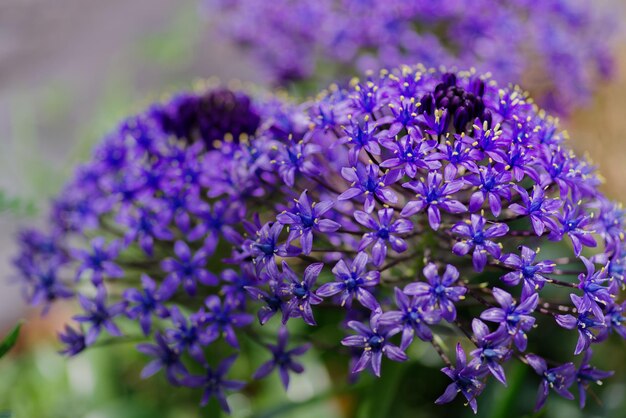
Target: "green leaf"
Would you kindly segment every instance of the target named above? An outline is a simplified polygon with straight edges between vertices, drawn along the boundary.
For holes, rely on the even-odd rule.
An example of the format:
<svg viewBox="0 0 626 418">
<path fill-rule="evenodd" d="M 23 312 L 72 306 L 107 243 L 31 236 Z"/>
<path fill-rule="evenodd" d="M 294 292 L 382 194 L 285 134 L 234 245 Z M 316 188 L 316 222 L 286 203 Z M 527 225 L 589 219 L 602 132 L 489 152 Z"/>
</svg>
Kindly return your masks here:
<svg viewBox="0 0 626 418">
<path fill-rule="evenodd" d="M 23 322 L 19 322 L 13 329 L 4 339 L 0 344 L 0 359 L 16 344 L 20 331 Z"/>
<path fill-rule="evenodd" d="M 510 417 L 511 411 L 515 410 L 515 402 L 520 391 L 523 385 L 525 376 L 527 372 L 528 367 L 520 363 L 514 363 L 507 376 L 508 386 L 506 389 L 503 387 L 499 386 L 492 407 L 490 418 L 506 418 Z"/>
<path fill-rule="evenodd" d="M 407 364 L 387 361 L 383 365 L 383 370 L 381 377 L 372 381 L 368 389 L 364 395 L 363 400 L 357 414 L 358 418 L 377 417 L 385 417 L 392 416 L 391 411 L 395 399 L 404 373 L 407 368 Z"/>
</svg>

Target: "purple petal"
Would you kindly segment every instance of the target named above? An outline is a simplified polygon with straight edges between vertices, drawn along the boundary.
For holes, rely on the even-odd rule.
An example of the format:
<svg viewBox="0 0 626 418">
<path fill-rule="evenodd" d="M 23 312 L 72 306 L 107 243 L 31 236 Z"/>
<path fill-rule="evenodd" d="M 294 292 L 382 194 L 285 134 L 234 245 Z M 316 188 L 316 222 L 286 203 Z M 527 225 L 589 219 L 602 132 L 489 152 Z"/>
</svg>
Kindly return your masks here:
<svg viewBox="0 0 626 418">
<path fill-rule="evenodd" d="M 402 362 L 407 360 L 408 359 L 406 355 L 403 350 L 402 351 L 399 347 L 389 344 L 388 344 L 383 349 L 387 357 L 391 360 L 398 362 Z"/>
<path fill-rule="evenodd" d="M 492 291 L 492 293 L 497 302 L 503 307 L 508 307 L 512 305 L 513 303 L 513 299 L 511 295 L 507 292 L 499 288 L 495 287 L 494 287 Z"/>
<path fill-rule="evenodd" d="M 413 224 L 410 220 L 406 219 L 399 219 L 393 223 L 391 228 L 395 233 L 399 234 L 403 234 L 411 232 L 413 229 Z"/>
<path fill-rule="evenodd" d="M 373 230 L 378 230 L 378 225 L 377 223 L 371 215 L 365 212 L 361 211 L 355 211 L 354 216 L 354 217 L 357 221 L 357 222 L 366 227 Z"/>
<path fill-rule="evenodd" d="M 345 346 L 354 347 L 364 347 L 366 342 L 366 339 L 361 335 L 353 335 L 343 338 L 341 344 Z"/>
<path fill-rule="evenodd" d="M 473 246 L 467 241 L 461 241 L 456 243 L 455 243 L 452 249 L 452 251 L 455 255 L 462 256 L 467 255 Z"/>
<path fill-rule="evenodd" d="M 176 241 L 174 251 L 180 260 L 186 261 L 191 259 L 191 252 L 188 246 L 185 242 L 181 241 Z"/>
<path fill-rule="evenodd" d="M 383 354 L 382 351 L 374 351 L 372 355 L 371 361 L 372 369 L 375 375 L 375 376 L 380 377 L 381 372 L 381 368 L 382 358 Z"/>
<path fill-rule="evenodd" d="M 340 224 L 334 221 L 327 219 L 322 219 L 317 223 L 317 227 L 320 232 L 325 232 L 325 233 L 338 231 L 337 230 L 342 226 Z"/>
<path fill-rule="evenodd" d="M 380 240 L 377 240 L 372 248 L 372 254 L 373 262 L 374 266 L 379 267 L 384 263 L 387 253 L 387 247 L 384 241 Z M 362 252 L 358 254 L 363 254 Z"/>
<path fill-rule="evenodd" d="M 285 388 L 286 391 L 288 388 L 290 379 L 288 371 L 285 367 L 279 367 L 279 375 L 284 388 Z"/>
<path fill-rule="evenodd" d="M 368 255 L 364 252 L 359 252 L 354 259 L 352 263 L 352 271 L 359 275 L 366 270 L 366 266 L 369 259 Z"/>
<path fill-rule="evenodd" d="M 541 376 L 547 371 L 547 366 L 545 360 L 538 356 L 534 354 L 528 354 L 525 358 L 528 363 L 535 371 L 535 372 Z"/>
<path fill-rule="evenodd" d="M 362 288 L 357 288 L 357 298 L 362 305 L 373 311 L 377 310 L 380 306 L 378 302 L 374 296 L 368 291 Z"/>
<path fill-rule="evenodd" d="M 337 200 L 348 200 L 360 195 L 364 193 L 358 188 L 349 188 L 349 189 L 342 193 L 337 197 Z"/>
<path fill-rule="evenodd" d="M 472 212 L 476 212 L 480 210 L 484 202 L 484 195 L 482 191 L 478 191 L 474 193 L 473 193 L 471 197 L 470 198 L 469 207 L 469 211 Z"/>
<path fill-rule="evenodd" d="M 404 207 L 401 212 L 401 216 L 406 217 L 412 216 L 416 213 L 420 212 L 425 206 L 425 205 L 424 201 L 420 200 L 421 201 L 411 201 L 407 203 Z"/>
<path fill-rule="evenodd" d="M 429 223 L 432 229 L 436 231 L 439 227 L 441 223 L 441 215 L 439 210 L 436 206 L 430 205 L 428 208 L 428 217 Z"/>
<path fill-rule="evenodd" d="M 393 250 L 399 253 L 401 253 L 407 250 L 408 246 L 407 242 L 404 240 L 400 238 L 394 236 L 390 236 L 389 238 L 389 242 Z"/>
<path fill-rule="evenodd" d="M 331 283 L 327 283 L 321 286 L 316 292 L 317 295 L 325 298 L 336 294 L 344 290 L 345 286 L 343 282 L 333 282 Z"/>
<path fill-rule="evenodd" d="M 568 329 L 573 329 L 575 328 L 577 324 L 577 320 L 574 316 L 570 315 L 556 315 L 555 318 L 556 322 L 562 327 Z"/>
<path fill-rule="evenodd" d="M 501 200 L 499 196 L 493 193 L 489 193 L 488 197 L 489 203 L 490 208 L 494 216 L 497 217 L 499 216 L 502 208 L 502 205 Z"/>
<path fill-rule="evenodd" d="M 488 335 L 490 331 L 488 327 L 481 321 L 478 319 L 474 318 L 472 322 L 472 328 L 474 335 L 477 339 L 478 341 L 482 341 L 486 335 Z"/>
<path fill-rule="evenodd" d="M 142 379 L 146 379 L 152 376 L 162 369 L 162 363 L 157 359 L 153 360 L 145 366 L 141 372 L 140 376 Z"/>
<path fill-rule="evenodd" d="M 503 310 L 499 308 L 489 308 L 481 313 L 480 318 L 487 321 L 501 323 L 505 321 L 506 317 L 506 316 Z"/>
<path fill-rule="evenodd" d="M 252 379 L 258 380 L 263 378 L 270 374 L 273 370 L 276 364 L 272 361 L 268 361 L 259 367 L 255 372 L 252 377 Z"/>
<path fill-rule="evenodd" d="M 449 384 L 444 392 L 440 397 L 435 400 L 435 404 L 439 404 L 437 405 L 448 403 L 455 399 L 456 396 L 459 391 L 457 385 L 454 383 L 450 383 L 452 384 Z"/>
<path fill-rule="evenodd" d="M 456 200 L 448 200 L 448 201 L 441 202 L 439 206 L 446 211 L 450 213 L 462 213 L 467 211 L 468 210 L 466 206 L 460 202 Z"/>
<path fill-rule="evenodd" d="M 364 351 L 357 362 L 353 365 L 352 373 L 358 373 L 364 370 L 370 362 L 372 358 L 372 354 L 371 350 L 367 351 Z"/>
<path fill-rule="evenodd" d="M 548 395 L 549 390 L 548 385 L 548 383 L 544 380 L 543 380 L 540 385 L 538 391 L 536 403 L 534 410 L 536 412 L 540 410 L 543 406 L 544 405 Z"/>
<path fill-rule="evenodd" d="M 304 274 L 304 281 L 306 285 L 310 288 L 314 284 L 322 269 L 325 263 L 315 263 L 310 265 L 305 269 Z"/>
</svg>

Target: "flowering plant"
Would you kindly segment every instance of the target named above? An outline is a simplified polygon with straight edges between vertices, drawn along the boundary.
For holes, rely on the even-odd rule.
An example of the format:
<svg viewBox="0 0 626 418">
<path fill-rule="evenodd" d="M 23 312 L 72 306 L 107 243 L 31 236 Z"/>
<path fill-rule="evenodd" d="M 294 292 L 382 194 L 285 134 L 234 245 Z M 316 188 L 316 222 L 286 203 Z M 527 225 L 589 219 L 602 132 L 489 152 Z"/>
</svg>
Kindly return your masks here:
<svg viewBox="0 0 626 418">
<path fill-rule="evenodd" d="M 585 389 L 612 374 L 590 366 L 591 348 L 614 333 L 626 337 L 619 293 L 624 284 L 623 210 L 601 194 L 594 167 L 571 151 L 555 120 L 536 108 L 518 88 L 501 88 L 487 77 L 470 72 L 442 72 L 417 66 L 385 71 L 342 89 L 334 87 L 300 107 L 274 98 L 262 100 L 221 88 L 179 96 L 126 120 L 95 149 L 93 160 L 82 166 L 53 205 L 50 233 L 27 230 L 21 236 L 22 252 L 16 260 L 30 301 L 45 304 L 76 294 L 84 312 L 74 317 L 80 326 L 68 327 L 61 337 L 68 355 L 75 355 L 100 341 L 104 332 L 116 338 L 122 334 L 121 323 L 146 337 L 137 349 L 151 358 L 142 374 L 145 378 L 162 370 L 172 384 L 202 389 L 204 405 L 213 396 L 228 411 L 225 392 L 244 389 L 246 383 L 228 377 L 243 341 L 251 341 L 267 350 L 268 358 L 250 378 L 261 379 L 277 370 L 286 388 L 291 374 L 305 371 L 298 357 L 311 348 L 342 351 L 351 362 L 350 373 L 384 374 L 386 361 L 405 362 L 413 344 L 427 344 L 438 354 L 451 383 L 435 403 L 450 402 L 460 393 L 475 412 L 478 397 L 489 381 L 507 382 L 505 365 L 517 360 L 533 369 L 541 379 L 536 408 L 542 408 L 550 389 L 571 400 L 570 386 L 577 381 L 581 408 L 585 403 Z M 532 335 L 535 328 L 576 332 L 579 340 L 569 351 L 580 360 L 578 369 L 568 357 L 554 364 L 540 356 L 546 347 Z M 306 332 L 323 320 L 346 329 L 343 339 L 309 338 Z M 448 346 L 456 347 L 454 362 Z"/>
<path fill-rule="evenodd" d="M 211 14 L 220 17 L 214 22 L 226 38 L 246 48 L 279 84 L 297 83 L 303 86 L 321 80 L 322 84 L 364 71 L 417 62 L 436 67 L 442 65 L 473 66 L 481 72 L 491 72 L 500 83 L 519 83 L 533 90 L 540 104 L 554 112 L 566 113 L 589 98 L 597 81 L 608 76 L 612 67 L 611 39 L 617 26 L 610 16 L 618 5 L 591 3 L 579 0 L 545 0 L 540 2 L 525 0 L 451 0 L 436 3 L 426 0 L 409 1 L 313 0 L 206 0 L 204 4 Z"/>
</svg>

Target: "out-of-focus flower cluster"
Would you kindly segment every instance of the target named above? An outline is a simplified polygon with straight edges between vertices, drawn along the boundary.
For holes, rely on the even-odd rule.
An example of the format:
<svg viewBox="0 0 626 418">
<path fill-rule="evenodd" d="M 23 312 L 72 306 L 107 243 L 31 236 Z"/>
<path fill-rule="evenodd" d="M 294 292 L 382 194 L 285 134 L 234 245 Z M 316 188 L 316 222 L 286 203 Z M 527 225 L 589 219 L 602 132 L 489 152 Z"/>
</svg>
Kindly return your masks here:
<svg viewBox="0 0 626 418">
<path fill-rule="evenodd" d="M 118 337 L 127 329 L 146 338 L 137 348 L 152 359 L 143 371 L 144 378 L 162 369 L 172 384 L 201 388 L 204 404 L 214 395 L 226 411 L 225 391 L 242 389 L 246 383 L 227 376 L 243 339 L 266 348 L 268 359 L 251 378 L 260 379 L 276 371 L 287 388 L 291 374 L 304 371 L 298 357 L 317 343 L 320 350 L 343 350 L 354 374 L 369 371 L 380 377 L 386 360 L 406 362 L 411 344 L 429 344 L 440 356 L 451 385 L 436 403 L 450 402 L 459 392 L 475 411 L 478 397 L 488 381 L 506 383 L 506 363 L 519 360 L 538 372 L 542 388 L 536 407 L 541 408 L 550 390 L 571 399 L 570 386 L 578 382 L 580 406 L 584 406 L 587 387 L 611 375 L 590 365 L 592 346 L 615 334 L 626 337 L 620 291 L 624 284 L 624 211 L 598 192 L 599 179 L 590 163 L 572 153 L 554 119 L 537 110 L 517 88 L 500 88 L 488 78 L 469 72 L 443 72 L 417 67 L 405 67 L 353 82 L 346 89 L 333 88 L 300 107 L 274 98 L 260 100 L 222 88 L 181 95 L 128 119 L 102 142 L 53 204 L 50 233 L 26 230 L 20 237 L 22 252 L 16 260 L 28 299 L 46 307 L 55 300 L 76 294 L 83 311 L 61 337 L 67 354 L 76 355 L 108 335 Z M 532 334 L 535 327 L 579 336 L 571 351 L 580 366 L 563 357 L 556 365 L 540 357 L 545 348 Z M 334 318 L 347 332 L 342 340 L 309 339 L 301 330 L 290 345 L 287 324 L 315 326 L 320 318 Z M 456 346 L 456 362 L 445 347 Z"/>
<path fill-rule="evenodd" d="M 593 3 L 583 0 L 547 0 L 538 2 L 526 0 L 449 0 L 444 2 L 391 0 L 385 1 L 341 0 L 204 0 L 210 15 L 219 17 L 214 21 L 228 39 L 247 47 L 278 83 L 301 82 L 321 78 L 323 83 L 341 78 L 356 71 L 375 70 L 397 65 L 422 63 L 428 66 L 473 65 L 481 72 L 491 72 L 500 83 L 520 83 L 534 91 L 541 105 L 551 111 L 566 113 L 572 106 L 588 100 L 599 79 L 607 77 L 612 68 L 611 39 L 617 26 L 610 17 L 615 5 Z"/>
</svg>

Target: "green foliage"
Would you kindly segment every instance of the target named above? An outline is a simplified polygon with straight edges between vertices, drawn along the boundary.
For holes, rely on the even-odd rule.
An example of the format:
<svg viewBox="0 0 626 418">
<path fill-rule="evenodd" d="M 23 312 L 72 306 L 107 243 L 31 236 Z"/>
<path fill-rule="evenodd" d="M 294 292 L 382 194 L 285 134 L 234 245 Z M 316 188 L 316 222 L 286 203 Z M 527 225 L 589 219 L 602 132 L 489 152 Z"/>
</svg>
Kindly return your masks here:
<svg viewBox="0 0 626 418">
<path fill-rule="evenodd" d="M 59 355 L 51 345 L 43 344 L 31 352 L 15 357 L 11 361 L 0 363 L 0 410 L 12 410 L 12 418 L 60 418 L 93 416 L 116 418 L 189 418 L 197 416 L 196 394 L 172 389 L 161 376 L 149 381 L 139 380 L 137 368 L 143 366 L 145 358 L 134 351 L 133 345 L 128 344 L 92 350 L 76 358 L 68 359 Z"/>
<path fill-rule="evenodd" d="M 32 201 L 16 197 L 9 196 L 4 190 L 0 190 L 0 214 L 5 213 L 9 213 L 18 216 L 26 216 L 31 217 L 37 214 L 37 210 L 35 203 Z"/>
<path fill-rule="evenodd" d="M 12 330 L 0 343 L 0 358 L 6 355 L 9 351 L 16 343 L 20 333 L 22 322 L 19 322 Z"/>
</svg>

